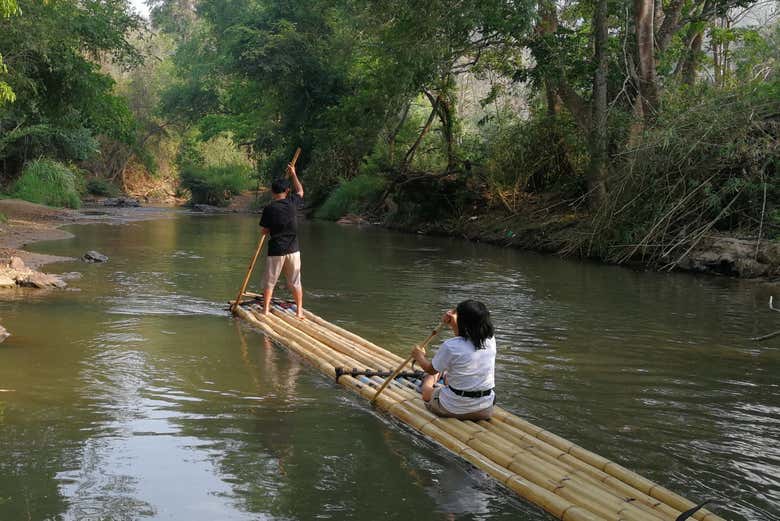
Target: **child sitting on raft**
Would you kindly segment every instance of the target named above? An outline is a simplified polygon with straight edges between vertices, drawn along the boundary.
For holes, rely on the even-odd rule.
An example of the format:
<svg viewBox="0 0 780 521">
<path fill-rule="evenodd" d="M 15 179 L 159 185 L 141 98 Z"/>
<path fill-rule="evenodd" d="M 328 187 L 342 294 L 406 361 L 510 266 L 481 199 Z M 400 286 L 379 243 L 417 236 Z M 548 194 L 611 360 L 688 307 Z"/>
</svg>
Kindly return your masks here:
<svg viewBox="0 0 780 521">
<path fill-rule="evenodd" d="M 412 351 L 413 358 L 427 374 L 422 382 L 422 397 L 428 410 L 439 416 L 470 420 L 485 420 L 491 417 L 495 400 L 494 385 L 494 373 L 496 350 L 493 326 L 490 319 L 490 313 L 483 303 L 473 300 L 467 300 L 459 303 L 455 310 L 451 310 L 444 314 L 442 321 L 451 327 L 455 337 L 443 342 L 433 359 L 429 361 L 422 350 L 416 347 Z M 443 372 L 445 380 L 445 386 L 435 386 Z"/>
</svg>

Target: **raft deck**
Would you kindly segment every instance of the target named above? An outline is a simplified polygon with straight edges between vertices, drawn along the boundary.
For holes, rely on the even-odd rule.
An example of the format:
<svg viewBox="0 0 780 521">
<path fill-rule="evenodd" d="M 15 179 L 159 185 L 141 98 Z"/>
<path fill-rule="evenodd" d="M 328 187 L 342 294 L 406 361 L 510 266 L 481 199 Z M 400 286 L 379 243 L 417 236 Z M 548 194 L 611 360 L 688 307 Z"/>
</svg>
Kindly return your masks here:
<svg viewBox="0 0 780 521">
<path fill-rule="evenodd" d="M 399 377 L 376 398 L 376 406 L 487 473 L 505 486 L 563 521 L 623 520 L 628 521 L 675 521 L 685 512 L 696 507 L 694 503 L 619 465 L 524 420 L 497 406 L 490 420 L 477 422 L 437 417 L 426 409 L 412 377 Z M 262 314 L 260 305 L 251 300 L 235 308 L 236 314 L 311 363 L 329 377 L 336 379 L 336 368 L 363 368 L 375 371 L 392 371 L 402 362 L 402 358 L 305 310 L 306 321 L 298 320 L 288 307 L 276 301 L 270 316 Z M 348 372 L 337 377 L 339 384 L 370 401 L 385 379 L 378 376 L 351 376 Z M 689 517 L 701 521 L 724 521 L 720 516 L 701 508 Z"/>
</svg>

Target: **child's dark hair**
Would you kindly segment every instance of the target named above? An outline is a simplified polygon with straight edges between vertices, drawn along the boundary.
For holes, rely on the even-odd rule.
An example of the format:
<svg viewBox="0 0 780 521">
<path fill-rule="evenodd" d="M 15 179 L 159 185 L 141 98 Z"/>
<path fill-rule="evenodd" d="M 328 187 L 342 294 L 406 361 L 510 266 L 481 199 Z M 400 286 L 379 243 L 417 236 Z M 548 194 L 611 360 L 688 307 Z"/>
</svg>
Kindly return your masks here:
<svg viewBox="0 0 780 521">
<path fill-rule="evenodd" d="M 272 181 L 271 188 L 272 193 L 277 194 L 283 194 L 286 190 L 290 188 L 290 184 L 288 180 L 284 178 L 278 178 Z"/>
<path fill-rule="evenodd" d="M 473 300 L 465 300 L 456 307 L 457 317 L 458 335 L 471 341 L 474 345 L 476 349 L 484 349 L 486 340 L 494 336 L 494 327 L 491 321 L 489 312 L 486 306 L 481 302 Z"/>
</svg>

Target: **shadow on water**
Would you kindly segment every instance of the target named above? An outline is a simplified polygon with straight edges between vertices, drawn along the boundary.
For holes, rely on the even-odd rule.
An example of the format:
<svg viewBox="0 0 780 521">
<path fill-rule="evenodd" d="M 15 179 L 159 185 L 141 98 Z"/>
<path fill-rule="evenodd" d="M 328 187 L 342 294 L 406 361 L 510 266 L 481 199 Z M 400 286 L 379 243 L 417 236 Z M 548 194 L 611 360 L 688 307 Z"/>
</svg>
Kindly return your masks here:
<svg viewBox="0 0 780 521">
<path fill-rule="evenodd" d="M 54 265 L 51 270 L 84 272 L 74 290 L 31 301 L 0 302 L 4 324 L 15 334 L 0 349 L 0 401 L 0 519 L 308 519 L 312 518 L 547 519 L 546 515 L 507 492 L 485 476 L 347 394 L 295 356 L 227 316 L 224 303 L 233 296 L 256 242 L 256 219 L 236 216 L 205 217 L 185 215 L 163 221 L 79 227 L 74 239 L 38 245 L 37 250 L 73 257 L 94 248 L 112 257 L 106 265 Z M 301 234 L 307 303 L 312 310 L 402 355 L 423 338 L 446 308 L 465 298 L 482 298 L 491 308 L 498 330 L 497 382 L 501 404 L 534 422 L 694 499 L 711 497 L 726 502 L 721 511 L 734 520 L 780 520 L 780 391 L 780 355 L 775 344 L 756 345 L 745 338 L 775 328 L 761 286 L 734 280 L 635 272 L 447 239 L 402 235 L 378 229 L 345 228 L 318 222 L 305 224 Z"/>
</svg>

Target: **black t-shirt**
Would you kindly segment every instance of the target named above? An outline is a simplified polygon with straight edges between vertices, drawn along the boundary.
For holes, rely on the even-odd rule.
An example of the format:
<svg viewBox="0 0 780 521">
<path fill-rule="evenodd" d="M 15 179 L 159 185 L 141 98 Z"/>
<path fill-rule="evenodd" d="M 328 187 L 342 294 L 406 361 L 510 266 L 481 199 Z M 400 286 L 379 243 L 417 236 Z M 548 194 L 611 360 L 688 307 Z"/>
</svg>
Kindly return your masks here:
<svg viewBox="0 0 780 521">
<path fill-rule="evenodd" d="M 295 193 L 290 193 L 287 198 L 274 201 L 264 208 L 260 221 L 259 226 L 270 229 L 270 239 L 268 249 L 268 256 L 282 256 L 299 251 L 299 245 L 297 235 L 297 212 L 303 205 L 303 198 Z"/>
</svg>

